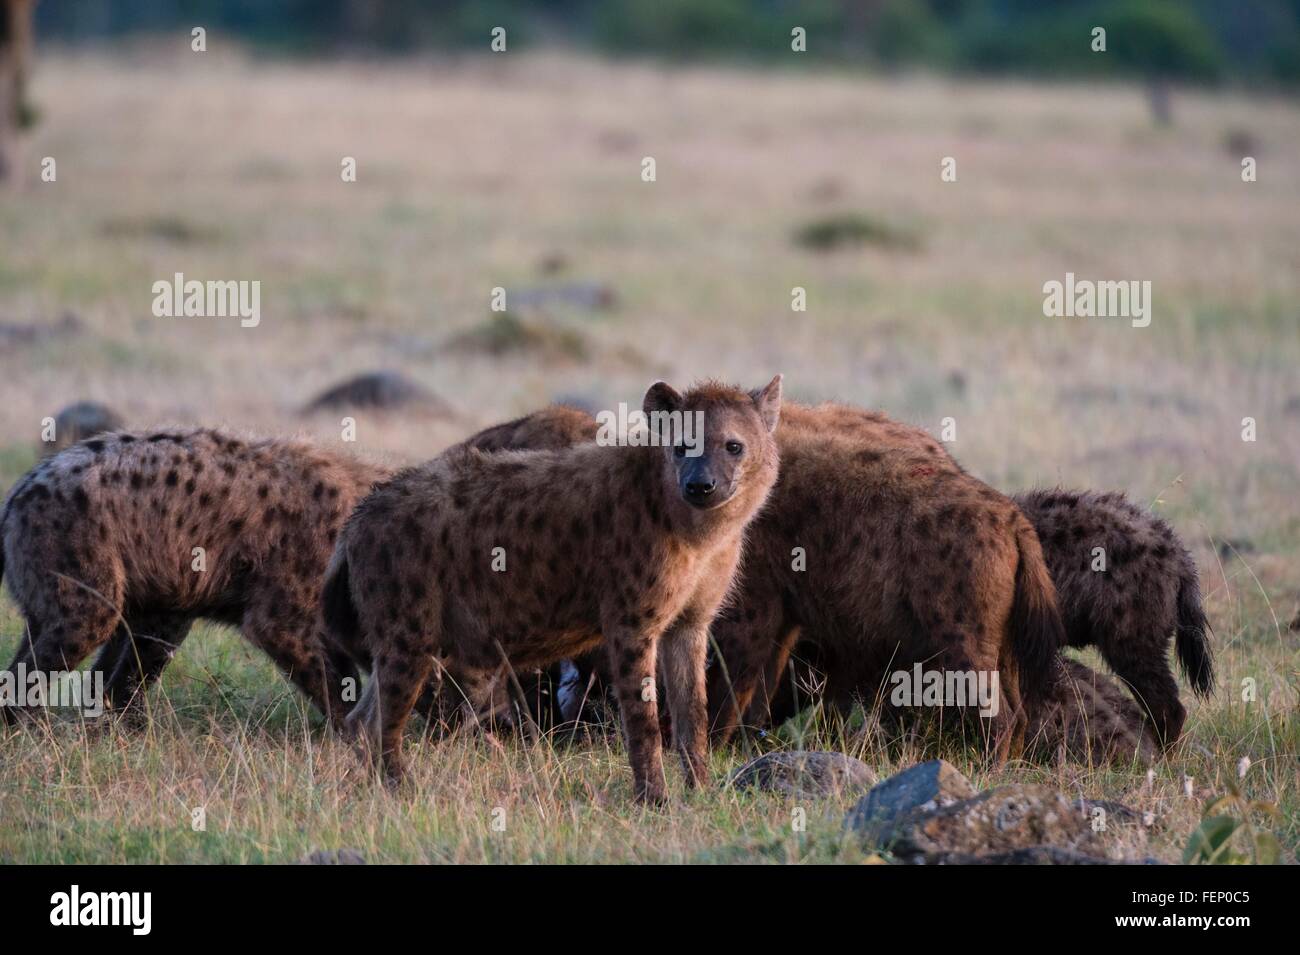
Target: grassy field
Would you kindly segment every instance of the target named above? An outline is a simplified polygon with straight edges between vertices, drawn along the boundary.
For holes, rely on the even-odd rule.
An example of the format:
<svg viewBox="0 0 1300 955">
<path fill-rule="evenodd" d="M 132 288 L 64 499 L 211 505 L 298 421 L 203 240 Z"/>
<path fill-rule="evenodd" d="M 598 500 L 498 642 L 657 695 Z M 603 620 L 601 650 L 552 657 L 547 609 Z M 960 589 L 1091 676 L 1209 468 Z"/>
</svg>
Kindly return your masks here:
<svg viewBox="0 0 1300 955">
<path fill-rule="evenodd" d="M 1190 701 L 1189 742 L 1146 783 L 1145 769 L 1012 766 L 993 775 L 950 744 L 940 751 L 981 784 L 1038 780 L 1153 811 L 1160 823 L 1144 852 L 1176 861 L 1206 797 L 1223 791 L 1247 755 L 1246 792 L 1281 808 L 1275 828 L 1293 863 L 1300 840 L 1299 633 L 1288 630 L 1300 600 L 1300 112 L 1293 103 L 1234 94 L 1176 94 L 1172 127 L 1153 127 L 1140 90 L 651 67 L 545 55 L 367 65 L 266 64 L 219 50 L 196 56 L 137 47 L 42 59 L 33 92 L 45 118 L 27 144 L 28 182 L 0 199 L 0 323 L 8 327 L 76 318 L 75 330 L 30 342 L 0 332 L 0 488 L 35 462 L 42 418 L 75 399 L 105 400 L 136 426 L 198 422 L 258 433 L 295 433 L 341 447 L 338 417 L 297 413 L 314 393 L 353 371 L 398 368 L 445 399 L 446 414 L 358 415 L 357 453 L 392 462 L 425 458 L 474 429 L 561 396 L 635 404 L 649 380 L 713 375 L 756 386 L 781 370 L 791 397 L 858 401 L 937 432 L 945 416 L 956 420 L 955 454 L 975 474 L 1007 492 L 1041 483 L 1123 489 L 1170 520 L 1198 555 L 1222 681 L 1212 701 Z M 371 861 L 863 861 L 864 852 L 841 837 L 842 804 L 809 803 L 807 832 L 792 832 L 789 800 L 708 790 L 650 814 L 630 805 L 630 775 L 618 746 L 461 739 L 440 746 L 412 740 L 413 787 L 396 797 L 375 786 L 262 658 L 229 630 L 196 632 L 151 697 L 155 719 L 143 733 L 84 728 L 70 720 L 0 738 L 0 861 L 293 861 L 316 849 L 355 848 Z M 261 280 L 261 325 L 242 329 L 237 319 L 153 317 L 151 284 L 178 271 L 192 278 Z M 1153 321 L 1044 318 L 1042 285 L 1071 271 L 1081 278 L 1151 280 Z M 934 746 L 785 729 L 772 745 L 841 746 L 885 773 L 935 752 Z M 612 308 L 561 304 L 517 309 L 511 326 L 489 311 L 494 286 L 515 294 L 572 283 L 596 283 L 614 293 Z M 827 250 L 799 243 L 800 232 L 849 216 L 864 241 Z M 23 626 L 7 597 L 0 605 L 0 654 L 7 660 Z M 1249 142 L 1259 180 L 1245 184 L 1229 139 Z M 736 749 L 714 755 L 719 778 L 746 755 Z M 56 183 L 32 174 L 46 155 L 57 160 Z M 957 159 L 957 182 L 939 180 L 943 156 Z M 344 156 L 357 158 L 358 182 L 340 180 Z M 790 310 L 792 287 L 807 289 L 807 312 Z M 656 182 L 641 181 L 644 156 L 656 158 Z M 1242 418 L 1256 419 L 1258 440 L 1242 441 Z M 1257 700 L 1242 702 L 1247 677 L 1258 684 Z"/>
</svg>

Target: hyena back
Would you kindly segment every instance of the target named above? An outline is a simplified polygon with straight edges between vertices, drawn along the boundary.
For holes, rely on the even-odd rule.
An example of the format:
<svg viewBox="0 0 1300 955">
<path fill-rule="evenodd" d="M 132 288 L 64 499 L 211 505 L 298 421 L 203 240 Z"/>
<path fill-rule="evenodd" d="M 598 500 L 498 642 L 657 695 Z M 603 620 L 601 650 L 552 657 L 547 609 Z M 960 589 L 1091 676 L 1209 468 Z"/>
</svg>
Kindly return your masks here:
<svg viewBox="0 0 1300 955">
<path fill-rule="evenodd" d="M 79 443 L 43 461 L 14 485 L 0 518 L 0 565 L 28 627 L 11 668 L 69 670 L 102 646 L 95 668 L 104 672 L 107 696 L 117 709 L 126 710 L 160 673 L 199 617 L 238 626 L 248 640 L 266 652 L 330 719 L 340 721 L 348 706 L 342 698 L 343 675 L 355 675 L 345 657 L 326 649 L 321 639 L 318 598 L 320 582 L 344 517 L 384 472 L 356 460 L 283 440 L 246 441 L 211 430 L 110 433 Z"/>
<path fill-rule="evenodd" d="M 393 783 L 402 778 L 401 742 L 404 724 L 427 682 L 443 673 L 441 698 L 457 693 L 456 710 L 469 717 L 483 710 L 506 663 L 517 670 L 556 662 L 605 643 L 639 800 L 661 802 L 665 797 L 656 688 L 657 660 L 672 720 L 673 740 L 691 785 L 705 778 L 707 718 L 704 675 L 708 626 L 731 586 L 746 526 L 766 498 L 779 470 L 773 432 L 780 408 L 780 377 L 753 394 L 709 383 L 680 395 L 661 382 L 647 392 L 644 410 L 703 414 L 703 454 L 686 457 L 684 447 L 580 445 L 569 450 L 489 453 L 461 446 L 376 488 L 348 520 L 326 578 L 323 605 L 326 624 L 355 657 L 371 661 L 371 679 L 349 721 L 361 731 Z"/>
</svg>

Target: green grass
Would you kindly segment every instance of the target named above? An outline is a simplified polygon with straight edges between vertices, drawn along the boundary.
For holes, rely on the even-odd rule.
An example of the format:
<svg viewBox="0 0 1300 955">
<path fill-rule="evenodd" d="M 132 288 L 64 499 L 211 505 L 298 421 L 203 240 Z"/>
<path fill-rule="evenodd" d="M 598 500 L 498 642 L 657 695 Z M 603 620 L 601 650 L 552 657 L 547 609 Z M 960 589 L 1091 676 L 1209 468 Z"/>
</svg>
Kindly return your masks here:
<svg viewBox="0 0 1300 955">
<path fill-rule="evenodd" d="M 1288 862 L 1300 844 L 1297 715 L 1300 637 L 1285 628 L 1300 607 L 1300 474 L 1299 295 L 1300 110 L 1284 99 L 1178 92 L 1174 126 L 1153 135 L 1137 89 L 805 73 L 653 68 L 558 55 L 514 55 L 448 65 L 432 96 L 427 64 L 263 63 L 157 52 L 125 69 L 110 53 L 44 54 L 33 91 L 44 119 L 24 143 L 27 158 L 58 157 L 58 183 L 31 182 L 0 200 L 0 329 L 78 315 L 82 332 L 30 346 L 0 338 L 0 488 L 33 464 L 42 418 L 79 399 L 105 401 L 138 428 L 181 422 L 308 437 L 339 448 L 339 421 L 296 413 L 316 392 L 362 370 L 395 368 L 450 402 L 455 413 L 434 420 L 359 414 L 356 452 L 392 463 L 425 459 L 473 430 L 567 395 L 637 405 L 649 380 L 719 376 L 753 387 L 782 371 L 792 398 L 852 400 L 938 432 L 943 417 L 957 420 L 955 454 L 971 472 L 1009 493 L 1033 484 L 1122 489 L 1172 521 L 1201 567 L 1222 684 L 1211 701 L 1190 700 L 1189 746 L 1157 768 L 1154 788 L 1131 768 L 1012 766 L 993 775 L 951 742 L 885 740 L 812 722 L 802 737 L 786 726 L 781 745 L 845 747 L 884 774 L 941 752 L 981 785 L 1046 780 L 1068 792 L 1124 800 L 1160 818 L 1148 852 L 1176 861 L 1209 794 L 1222 793 L 1248 755 L 1247 793 L 1278 805 Z M 662 813 L 636 809 L 620 745 L 411 740 L 412 788 L 393 797 L 374 784 L 260 656 L 229 631 L 200 629 L 150 696 L 155 718 L 145 731 L 89 730 L 66 721 L 0 738 L 0 861 L 288 861 L 320 848 L 354 847 L 373 861 L 863 861 L 868 855 L 840 837 L 841 804 L 809 803 L 807 833 L 791 832 L 791 803 L 775 796 L 681 791 Z M 601 283 L 617 293 L 620 308 L 577 326 L 556 313 L 485 326 L 492 288 L 539 285 L 538 263 L 557 254 L 567 262 L 564 281 Z M 1152 326 L 1043 317 L 1041 285 L 1069 270 L 1084 278 L 1152 280 Z M 151 283 L 180 271 L 190 278 L 262 280 L 262 325 L 153 318 Z M 1260 144 L 1260 181 L 1246 185 L 1222 144 L 1225 129 L 1243 130 Z M 11 653 L 21 625 L 8 602 L 0 610 L 0 652 Z M 1220 562 L 1215 545 L 1225 539 L 1250 541 L 1254 550 Z M 731 749 L 712 757 L 718 780 L 748 754 Z M 341 156 L 357 156 L 358 182 L 340 181 Z M 640 181 L 641 156 L 657 157 L 658 182 Z M 1257 417 L 1259 441 L 1240 442 L 1240 420 Z M 815 246 L 841 242 L 829 255 L 794 240 L 809 225 Z M 939 160 L 957 158 L 958 181 L 941 182 Z M 791 312 L 791 287 L 807 289 L 808 311 Z M 207 808 L 207 832 L 190 830 L 190 809 Z M 1257 681 L 1258 702 L 1241 702 L 1244 678 Z M 506 832 L 490 829 L 493 808 L 506 809 Z"/>
<path fill-rule="evenodd" d="M 834 748 L 857 755 L 884 775 L 938 754 L 952 761 L 981 788 L 1011 782 L 1044 782 L 1076 795 L 1115 799 L 1156 814 L 1157 826 L 1140 852 L 1176 862 L 1209 794 L 1222 793 L 1236 774 L 1236 753 L 1254 754 L 1244 784 L 1248 796 L 1277 804 L 1283 821 L 1274 828 L 1289 863 L 1300 845 L 1300 809 L 1295 754 L 1300 748 L 1293 689 L 1272 685 L 1276 654 L 1260 648 L 1262 634 L 1229 632 L 1220 660 L 1225 682 L 1260 673 L 1263 696 L 1256 706 L 1192 703 L 1188 743 L 1181 756 L 1157 765 L 1154 785 L 1148 788 L 1143 766 L 1015 765 L 991 773 L 976 752 L 936 738 L 887 740 L 853 722 L 845 727 L 807 712 L 764 741 L 713 753 L 713 785 L 695 792 L 683 790 L 675 763 L 668 764 L 673 801 L 660 811 L 632 804 L 630 772 L 616 739 L 589 740 L 458 737 L 439 743 L 413 733 L 408 743 L 412 778 L 406 788 L 391 794 L 364 770 L 354 751 L 331 734 L 266 660 L 228 629 L 199 627 L 149 697 L 150 720 L 139 728 L 89 724 L 65 715 L 12 730 L 0 739 L 0 862 L 293 862 L 317 850 L 356 849 L 370 862 L 654 862 L 857 863 L 879 858 L 841 830 L 851 798 L 799 799 L 725 789 L 725 775 L 761 748 Z M 20 621 L 7 610 L 0 649 L 9 655 Z M 1196 798 L 1183 796 L 1183 774 L 1195 777 Z M 203 809 L 206 829 L 195 831 L 192 811 Z M 802 832 L 792 825 L 798 807 L 808 821 Z"/>
</svg>

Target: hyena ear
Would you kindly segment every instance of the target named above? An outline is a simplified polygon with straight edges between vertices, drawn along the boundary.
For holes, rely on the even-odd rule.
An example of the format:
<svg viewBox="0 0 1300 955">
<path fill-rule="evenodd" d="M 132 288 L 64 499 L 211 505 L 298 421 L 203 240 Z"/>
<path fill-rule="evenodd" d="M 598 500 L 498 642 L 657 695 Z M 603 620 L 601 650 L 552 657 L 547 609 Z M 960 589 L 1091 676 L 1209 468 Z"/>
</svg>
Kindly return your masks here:
<svg viewBox="0 0 1300 955">
<path fill-rule="evenodd" d="M 775 432 L 779 420 L 783 375 L 777 374 L 764 388 L 751 391 L 750 395 L 756 406 L 761 417 L 769 432 Z"/>
<path fill-rule="evenodd" d="M 648 388 L 643 401 L 643 411 L 648 418 L 655 412 L 669 412 L 680 411 L 683 404 L 683 396 L 664 381 L 657 381 Z"/>
</svg>

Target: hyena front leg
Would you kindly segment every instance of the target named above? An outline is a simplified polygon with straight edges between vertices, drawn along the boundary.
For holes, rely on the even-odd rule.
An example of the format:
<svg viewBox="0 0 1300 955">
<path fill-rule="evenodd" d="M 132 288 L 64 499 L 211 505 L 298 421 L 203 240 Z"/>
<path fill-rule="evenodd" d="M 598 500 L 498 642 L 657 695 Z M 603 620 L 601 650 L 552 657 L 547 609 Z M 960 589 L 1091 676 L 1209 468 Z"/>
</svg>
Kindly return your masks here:
<svg viewBox="0 0 1300 955">
<path fill-rule="evenodd" d="M 655 635 L 608 622 L 604 629 L 629 758 L 634 775 L 634 795 L 637 801 L 659 806 L 668 800 L 662 758 L 662 743 L 656 694 L 656 662 L 657 640 Z"/>
<path fill-rule="evenodd" d="M 706 754 L 708 715 L 705 673 L 709 629 L 708 618 L 698 614 L 684 614 L 664 635 L 660 642 L 659 656 L 663 666 L 661 682 L 665 687 L 672 726 L 673 746 L 681 758 L 688 786 L 695 787 L 707 782 L 708 771 Z"/>
</svg>

